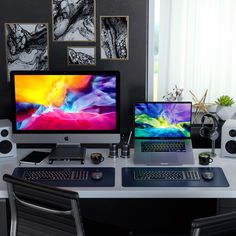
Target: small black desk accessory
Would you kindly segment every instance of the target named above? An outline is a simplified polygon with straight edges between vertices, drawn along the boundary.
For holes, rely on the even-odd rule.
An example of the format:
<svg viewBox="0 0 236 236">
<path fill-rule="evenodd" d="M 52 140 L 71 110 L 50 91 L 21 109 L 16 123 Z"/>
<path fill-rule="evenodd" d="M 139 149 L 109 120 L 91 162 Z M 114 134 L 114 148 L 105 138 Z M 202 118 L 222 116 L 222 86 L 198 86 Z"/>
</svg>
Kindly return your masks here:
<svg viewBox="0 0 236 236">
<path fill-rule="evenodd" d="M 214 175 L 213 171 L 210 170 L 210 169 L 206 169 L 202 171 L 201 174 L 202 178 L 207 181 L 210 181 L 214 179 Z"/>
<path fill-rule="evenodd" d="M 111 145 L 110 143 L 109 149 L 109 153 L 108 157 L 111 158 L 118 158 L 118 144 L 114 143 L 112 143 Z"/>
<path fill-rule="evenodd" d="M 98 170 L 91 172 L 91 179 L 97 181 L 102 179 L 103 177 L 103 172 Z"/>
<path fill-rule="evenodd" d="M 84 161 L 86 153 L 86 149 L 83 147 L 79 145 L 78 146 L 72 145 L 57 145 L 52 151 L 50 155 L 49 156 L 49 164 L 51 164 L 55 161 L 80 161 L 82 165 L 83 163 L 84 165 Z"/>
<path fill-rule="evenodd" d="M 132 134 L 132 131 L 130 131 L 129 137 L 127 142 L 121 144 L 121 157 L 124 158 L 129 158 L 130 156 L 130 142 Z"/>
</svg>

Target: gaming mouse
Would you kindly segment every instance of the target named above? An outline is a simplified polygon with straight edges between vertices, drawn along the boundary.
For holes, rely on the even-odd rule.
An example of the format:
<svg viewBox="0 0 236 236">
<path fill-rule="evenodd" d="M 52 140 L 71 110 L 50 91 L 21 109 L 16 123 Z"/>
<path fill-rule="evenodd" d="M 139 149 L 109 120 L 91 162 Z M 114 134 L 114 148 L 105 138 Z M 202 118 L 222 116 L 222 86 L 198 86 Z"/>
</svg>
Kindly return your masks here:
<svg viewBox="0 0 236 236">
<path fill-rule="evenodd" d="M 202 178 L 206 180 L 212 180 L 214 177 L 214 175 L 212 171 L 208 170 L 204 171 L 202 173 Z"/>
<path fill-rule="evenodd" d="M 103 172 L 99 171 L 95 171 L 91 172 L 91 178 L 94 180 L 99 180 L 103 178 Z"/>
</svg>

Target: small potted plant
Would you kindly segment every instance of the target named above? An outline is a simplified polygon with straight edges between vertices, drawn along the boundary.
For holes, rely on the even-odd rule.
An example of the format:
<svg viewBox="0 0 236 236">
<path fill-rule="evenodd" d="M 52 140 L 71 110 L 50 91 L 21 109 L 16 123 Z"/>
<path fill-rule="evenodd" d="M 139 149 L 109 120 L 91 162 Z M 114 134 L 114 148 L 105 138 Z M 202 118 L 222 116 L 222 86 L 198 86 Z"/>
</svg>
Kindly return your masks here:
<svg viewBox="0 0 236 236">
<path fill-rule="evenodd" d="M 236 111 L 236 107 L 232 105 L 235 103 L 233 99 L 229 96 L 227 95 L 223 95 L 219 97 L 215 102 L 217 105 L 217 107 L 216 112 L 219 117 L 223 120 L 231 119 Z"/>
</svg>

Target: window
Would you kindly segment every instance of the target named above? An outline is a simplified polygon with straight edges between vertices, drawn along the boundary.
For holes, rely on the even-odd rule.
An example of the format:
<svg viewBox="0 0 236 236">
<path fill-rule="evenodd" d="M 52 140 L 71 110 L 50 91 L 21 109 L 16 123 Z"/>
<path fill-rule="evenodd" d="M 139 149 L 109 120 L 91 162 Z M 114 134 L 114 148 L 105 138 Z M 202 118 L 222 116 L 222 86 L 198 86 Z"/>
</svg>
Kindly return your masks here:
<svg viewBox="0 0 236 236">
<path fill-rule="evenodd" d="M 171 91 L 176 86 L 184 89 L 184 100 L 192 100 L 191 91 L 198 97 L 201 98 L 208 88 L 207 102 L 213 102 L 221 95 L 227 94 L 235 99 L 236 95 L 235 91 L 236 83 L 236 0 L 150 0 L 150 23 L 151 28 L 149 38 L 154 41 L 149 44 L 149 65 L 153 68 L 149 69 L 149 90 L 148 98 L 151 100 L 162 100 L 164 95 Z"/>
<path fill-rule="evenodd" d="M 158 76 L 158 65 L 159 59 L 158 61 L 159 47 L 159 41 L 160 21 L 160 0 L 149 0 L 149 62 L 148 67 L 149 65 L 148 72 L 148 79 L 149 77 L 148 86 L 148 99 L 151 100 L 156 101 L 157 99 Z"/>
</svg>

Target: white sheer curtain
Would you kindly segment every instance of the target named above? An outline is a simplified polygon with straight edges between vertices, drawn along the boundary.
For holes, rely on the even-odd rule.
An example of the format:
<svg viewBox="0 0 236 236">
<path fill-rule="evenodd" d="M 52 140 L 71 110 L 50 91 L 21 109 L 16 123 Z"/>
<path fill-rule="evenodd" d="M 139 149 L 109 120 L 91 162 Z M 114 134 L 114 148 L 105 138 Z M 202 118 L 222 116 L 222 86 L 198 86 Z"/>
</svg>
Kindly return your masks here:
<svg viewBox="0 0 236 236">
<path fill-rule="evenodd" d="M 158 99 L 162 99 L 162 96 L 171 91 L 176 84 L 178 88 L 184 88 L 184 100 L 191 100 L 190 90 L 199 98 L 203 95 L 206 89 L 208 89 L 207 102 L 214 102 L 219 95 L 226 94 L 232 96 L 236 101 L 236 0 L 161 0 L 160 9 L 160 39 L 158 89 Z"/>
</svg>

